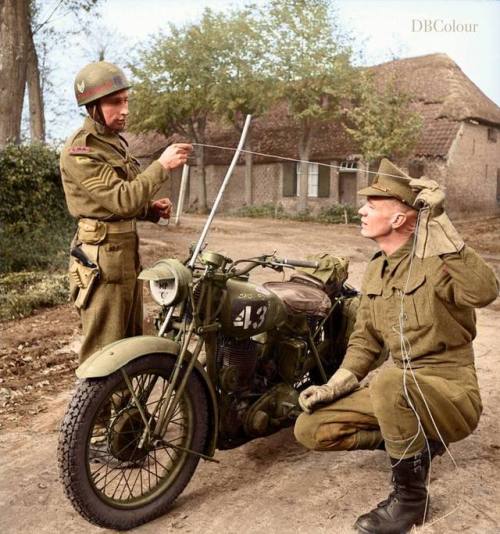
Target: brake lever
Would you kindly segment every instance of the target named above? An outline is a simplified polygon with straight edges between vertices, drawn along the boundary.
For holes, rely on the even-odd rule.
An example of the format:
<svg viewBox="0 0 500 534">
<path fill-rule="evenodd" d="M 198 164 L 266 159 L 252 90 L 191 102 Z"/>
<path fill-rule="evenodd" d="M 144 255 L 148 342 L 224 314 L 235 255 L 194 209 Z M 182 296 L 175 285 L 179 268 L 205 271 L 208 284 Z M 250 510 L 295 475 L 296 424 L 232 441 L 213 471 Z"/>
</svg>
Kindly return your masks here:
<svg viewBox="0 0 500 534">
<path fill-rule="evenodd" d="M 284 272 L 284 267 L 282 264 L 274 263 L 271 263 L 267 264 L 268 267 L 277 272 Z"/>
</svg>

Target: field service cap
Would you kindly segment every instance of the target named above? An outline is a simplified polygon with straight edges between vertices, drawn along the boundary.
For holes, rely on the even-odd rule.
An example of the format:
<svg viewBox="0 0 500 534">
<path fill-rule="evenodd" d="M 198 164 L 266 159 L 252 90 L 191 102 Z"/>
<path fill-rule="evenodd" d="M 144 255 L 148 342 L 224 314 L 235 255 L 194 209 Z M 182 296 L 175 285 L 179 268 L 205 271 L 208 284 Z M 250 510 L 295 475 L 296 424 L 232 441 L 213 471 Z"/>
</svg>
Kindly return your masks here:
<svg viewBox="0 0 500 534">
<path fill-rule="evenodd" d="M 413 190 L 409 184 L 412 179 L 405 173 L 387 159 L 383 158 L 381 162 L 377 173 L 371 185 L 358 191 L 358 194 L 366 196 L 392 197 L 398 199 L 412 208 L 419 191 Z"/>
</svg>

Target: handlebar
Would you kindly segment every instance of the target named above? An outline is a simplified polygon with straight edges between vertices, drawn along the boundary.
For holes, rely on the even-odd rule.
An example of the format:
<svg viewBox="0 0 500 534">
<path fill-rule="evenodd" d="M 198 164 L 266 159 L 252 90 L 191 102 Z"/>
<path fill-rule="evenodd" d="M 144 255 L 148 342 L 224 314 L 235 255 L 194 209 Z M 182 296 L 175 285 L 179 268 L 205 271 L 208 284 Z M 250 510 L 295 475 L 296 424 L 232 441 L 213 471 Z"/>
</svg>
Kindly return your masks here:
<svg viewBox="0 0 500 534">
<path fill-rule="evenodd" d="M 231 272 L 231 276 L 243 276 L 249 272 L 257 266 L 268 267 L 280 270 L 284 267 L 295 267 L 316 268 L 319 266 L 318 262 L 303 260 L 296 260 L 287 258 L 281 259 L 271 256 L 265 256 L 258 258 L 251 258 L 247 260 L 240 260 L 234 263 Z M 239 270 L 235 269 L 234 266 L 241 262 L 248 262 L 247 266 Z"/>
<path fill-rule="evenodd" d="M 318 268 L 319 265 L 318 262 L 312 261 L 302 260 L 298 260 L 286 258 L 280 260 L 278 259 L 275 260 L 275 263 L 280 263 L 284 265 L 296 267 L 313 268 Z"/>
</svg>

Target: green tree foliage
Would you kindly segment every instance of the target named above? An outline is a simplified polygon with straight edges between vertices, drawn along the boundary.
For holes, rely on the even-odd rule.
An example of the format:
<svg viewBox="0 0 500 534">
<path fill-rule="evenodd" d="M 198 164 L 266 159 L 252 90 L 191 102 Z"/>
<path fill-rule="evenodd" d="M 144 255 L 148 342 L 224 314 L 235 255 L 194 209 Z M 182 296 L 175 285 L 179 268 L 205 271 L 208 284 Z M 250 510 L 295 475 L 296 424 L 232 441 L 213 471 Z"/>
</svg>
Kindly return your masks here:
<svg viewBox="0 0 500 534">
<path fill-rule="evenodd" d="M 0 154 L 0 233 L 0 273 L 30 269 L 48 269 L 53 270 L 59 268 L 67 263 L 67 250 L 73 229 L 73 224 L 66 210 L 64 196 L 60 178 L 58 163 L 58 154 L 53 150 L 42 145 L 16 146 L 8 145 Z"/>
<path fill-rule="evenodd" d="M 349 38 L 341 32 L 336 21 L 330 0 L 271 0 L 264 10 L 264 17 L 266 28 L 266 59 L 268 75 L 277 82 L 277 97 L 287 103 L 290 115 L 297 121 L 299 138 L 298 145 L 299 159 L 308 161 L 310 157 L 313 132 L 316 126 L 323 121 L 333 119 L 339 116 L 342 101 L 349 96 L 353 84 L 354 70 L 351 65 L 351 48 Z M 307 163 L 299 166 L 300 182 L 299 192 L 300 196 L 299 209 L 304 211 L 307 207 L 308 173 Z"/>
<path fill-rule="evenodd" d="M 219 67 L 217 73 L 218 82 L 214 94 L 214 112 L 229 121 L 237 130 L 241 131 L 246 115 L 259 116 L 269 108 L 273 98 L 275 82 L 264 71 L 265 28 L 254 6 L 243 9 L 235 10 L 227 14 L 219 13 L 212 16 L 211 24 L 212 28 L 217 34 Z"/>
<path fill-rule="evenodd" d="M 420 115 L 412 108 L 410 95 L 402 91 L 398 86 L 397 79 L 389 78 L 383 85 L 377 84 L 369 72 L 363 72 L 359 77 L 355 95 L 353 99 L 353 107 L 345 110 L 345 128 L 357 144 L 364 158 L 368 162 L 378 160 L 384 157 L 397 159 L 408 155 L 415 146 L 420 134 L 423 122 Z"/>
<path fill-rule="evenodd" d="M 208 117 L 214 108 L 214 96 L 218 82 L 219 55 L 218 46 L 218 29 L 213 27 L 212 21 L 215 16 L 208 8 L 204 13 L 200 24 L 189 24 L 179 27 L 170 24 L 168 32 L 162 32 L 153 39 L 151 46 L 140 51 L 138 64 L 131 66 L 134 77 L 133 105 L 130 117 L 130 130 L 141 132 L 155 130 L 167 134 L 178 133 L 197 143 L 205 143 Z M 199 173 L 199 211 L 206 211 L 207 205 L 203 149 L 196 151 Z"/>
<path fill-rule="evenodd" d="M 131 66 L 135 78 L 130 126 L 130 130 L 140 132 L 155 130 L 166 134 L 179 133 L 198 143 L 206 143 L 208 118 L 216 116 L 228 120 L 236 129 L 241 129 L 246 114 L 261 114 L 269 104 L 269 82 L 262 74 L 261 28 L 251 9 L 236 10 L 225 14 L 206 9 L 199 23 L 193 23 L 178 27 L 170 25 L 168 32 L 160 34 L 153 39 L 151 45 L 141 51 L 137 63 Z M 196 152 L 199 175 L 199 209 L 206 210 L 206 197 L 203 147 L 197 147 Z"/>
<path fill-rule="evenodd" d="M 218 45 L 220 60 L 219 81 L 214 98 L 214 111 L 216 115 L 232 125 L 237 132 L 241 133 L 245 117 L 250 114 L 255 119 L 269 109 L 276 99 L 275 82 L 265 71 L 264 52 L 266 42 L 265 27 L 256 8 L 252 6 L 225 14 L 217 15 L 212 22 L 214 28 L 218 29 L 219 38 Z M 253 205 L 253 181 L 252 172 L 253 160 L 251 152 L 252 148 L 252 127 L 246 138 L 244 159 L 245 163 L 245 205 Z"/>
</svg>

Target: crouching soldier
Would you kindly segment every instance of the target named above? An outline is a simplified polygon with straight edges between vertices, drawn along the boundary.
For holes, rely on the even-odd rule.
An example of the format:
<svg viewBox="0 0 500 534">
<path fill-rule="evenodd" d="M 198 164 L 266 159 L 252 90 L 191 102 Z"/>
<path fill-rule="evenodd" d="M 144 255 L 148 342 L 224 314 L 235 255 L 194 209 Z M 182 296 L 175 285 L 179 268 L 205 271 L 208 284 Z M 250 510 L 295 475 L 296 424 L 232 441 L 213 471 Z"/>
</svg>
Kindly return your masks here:
<svg viewBox="0 0 500 534">
<path fill-rule="evenodd" d="M 412 180 L 388 160 L 383 160 L 372 185 L 359 191 L 368 198 L 360 210 L 362 235 L 375 241 L 380 249 L 371 260 L 364 275 L 361 301 L 354 330 L 341 368 L 323 386 L 311 386 L 300 394 L 300 403 L 303 410 L 295 425 L 295 437 L 306 447 L 317 450 L 385 449 L 390 457 L 394 487 L 388 498 L 371 511 L 358 518 L 354 526 L 362 533 L 400 534 L 425 521 L 428 504 L 427 480 L 432 456 L 443 453 L 447 444 L 467 437 L 477 426 L 482 409 L 474 362 L 472 342 L 476 334 L 475 308 L 485 306 L 498 297 L 499 285 L 493 271 L 472 249 L 464 244 L 443 209 L 444 195 L 436 183 L 427 179 Z M 360 387 L 359 382 L 371 371 L 384 346 L 389 349 L 394 365 L 382 367 L 368 386 Z"/>
</svg>

